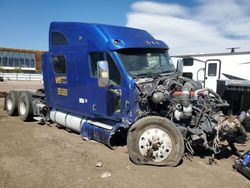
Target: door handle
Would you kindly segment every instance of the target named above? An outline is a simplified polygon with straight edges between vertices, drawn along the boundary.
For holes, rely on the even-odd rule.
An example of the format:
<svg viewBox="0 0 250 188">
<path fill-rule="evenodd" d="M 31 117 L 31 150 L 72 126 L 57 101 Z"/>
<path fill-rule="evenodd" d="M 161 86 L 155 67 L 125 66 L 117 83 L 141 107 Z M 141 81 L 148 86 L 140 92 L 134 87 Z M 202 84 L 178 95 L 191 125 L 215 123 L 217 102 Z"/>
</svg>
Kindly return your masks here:
<svg viewBox="0 0 250 188">
<path fill-rule="evenodd" d="M 110 91 L 116 95 L 121 97 L 122 95 L 122 90 L 120 89 L 109 89 Z"/>
</svg>

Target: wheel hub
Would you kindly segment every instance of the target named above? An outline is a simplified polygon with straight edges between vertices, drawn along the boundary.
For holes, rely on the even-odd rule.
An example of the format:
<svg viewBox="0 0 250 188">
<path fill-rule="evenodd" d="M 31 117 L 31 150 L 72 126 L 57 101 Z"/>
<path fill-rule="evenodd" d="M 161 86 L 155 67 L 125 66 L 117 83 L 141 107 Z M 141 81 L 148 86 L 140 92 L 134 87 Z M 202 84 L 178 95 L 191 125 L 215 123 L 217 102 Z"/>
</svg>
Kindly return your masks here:
<svg viewBox="0 0 250 188">
<path fill-rule="evenodd" d="M 10 99 L 8 99 L 7 102 L 7 109 L 10 110 L 12 109 L 13 105 L 13 101 Z"/>
<path fill-rule="evenodd" d="M 24 115 L 26 111 L 26 105 L 22 100 L 19 105 L 19 111 L 21 115 Z"/>
<path fill-rule="evenodd" d="M 170 154 L 172 150 L 172 142 L 170 136 L 164 130 L 157 128 L 151 128 L 149 129 L 148 129 L 142 133 L 139 139 L 139 149 L 141 154 L 147 158 L 149 158 L 156 162 L 159 162 L 165 160 Z"/>
</svg>

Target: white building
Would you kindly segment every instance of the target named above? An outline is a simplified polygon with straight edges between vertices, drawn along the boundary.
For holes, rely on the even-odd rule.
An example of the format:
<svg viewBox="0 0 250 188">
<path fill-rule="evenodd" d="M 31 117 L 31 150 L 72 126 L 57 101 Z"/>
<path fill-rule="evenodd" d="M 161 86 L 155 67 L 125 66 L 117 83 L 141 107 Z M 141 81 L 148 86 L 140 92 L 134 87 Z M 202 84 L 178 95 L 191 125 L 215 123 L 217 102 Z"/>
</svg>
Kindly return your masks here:
<svg viewBox="0 0 250 188">
<path fill-rule="evenodd" d="M 0 48 L 0 68 L 3 70 L 9 70 L 20 69 L 25 72 L 25 71 L 29 71 L 34 72 L 38 70 L 41 70 L 41 58 L 43 51 L 35 50 L 16 49 L 10 48 Z"/>
</svg>

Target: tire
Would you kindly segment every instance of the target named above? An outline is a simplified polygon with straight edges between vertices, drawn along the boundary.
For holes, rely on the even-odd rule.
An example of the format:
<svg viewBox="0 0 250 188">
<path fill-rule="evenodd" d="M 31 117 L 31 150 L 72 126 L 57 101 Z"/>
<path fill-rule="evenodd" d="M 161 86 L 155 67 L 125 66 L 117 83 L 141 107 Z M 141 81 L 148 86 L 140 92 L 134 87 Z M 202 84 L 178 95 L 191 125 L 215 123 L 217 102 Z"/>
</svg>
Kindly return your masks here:
<svg viewBox="0 0 250 188">
<path fill-rule="evenodd" d="M 32 100 L 32 94 L 31 96 L 30 92 L 22 92 L 19 99 L 18 109 L 18 113 L 21 120 L 26 121 L 31 121 L 33 119 L 33 115 Z"/>
<path fill-rule="evenodd" d="M 169 166 L 177 166 L 180 162 L 183 156 L 184 152 L 184 141 L 180 131 L 176 128 L 175 124 L 166 118 L 155 116 L 150 116 L 141 119 L 134 123 L 128 131 L 127 142 L 128 151 L 131 161 L 136 164 L 141 165 Z"/>
<path fill-rule="evenodd" d="M 12 91 L 8 92 L 8 93 L 5 99 L 6 110 L 7 112 L 10 116 L 14 116 L 18 115 L 18 103 L 20 95 L 20 92 L 16 91 Z"/>
</svg>

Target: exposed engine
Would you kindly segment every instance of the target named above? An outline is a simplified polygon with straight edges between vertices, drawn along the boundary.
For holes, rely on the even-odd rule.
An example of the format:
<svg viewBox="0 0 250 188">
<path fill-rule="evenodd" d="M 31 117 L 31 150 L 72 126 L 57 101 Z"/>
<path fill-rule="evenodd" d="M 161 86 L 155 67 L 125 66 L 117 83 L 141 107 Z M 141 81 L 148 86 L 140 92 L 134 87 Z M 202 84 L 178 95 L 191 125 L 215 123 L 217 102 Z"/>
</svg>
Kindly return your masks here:
<svg viewBox="0 0 250 188">
<path fill-rule="evenodd" d="M 233 143 L 240 142 L 246 140 L 247 136 L 243 127 L 236 117 L 232 116 L 226 116 L 222 113 L 221 109 L 229 106 L 227 102 L 221 99 L 221 97 L 212 90 L 207 88 L 201 88 L 201 84 L 185 77 L 180 76 L 175 78 L 164 77 L 152 78 L 142 78 L 137 80 L 137 84 L 140 95 L 138 101 L 139 107 L 138 118 L 150 115 L 156 115 L 168 118 L 173 122 L 174 122 L 181 132 L 185 141 L 186 148 L 192 155 L 194 152 L 193 148 L 202 147 L 211 150 L 216 154 L 221 151 L 222 142 L 227 141 L 231 147 L 234 147 Z"/>
</svg>

